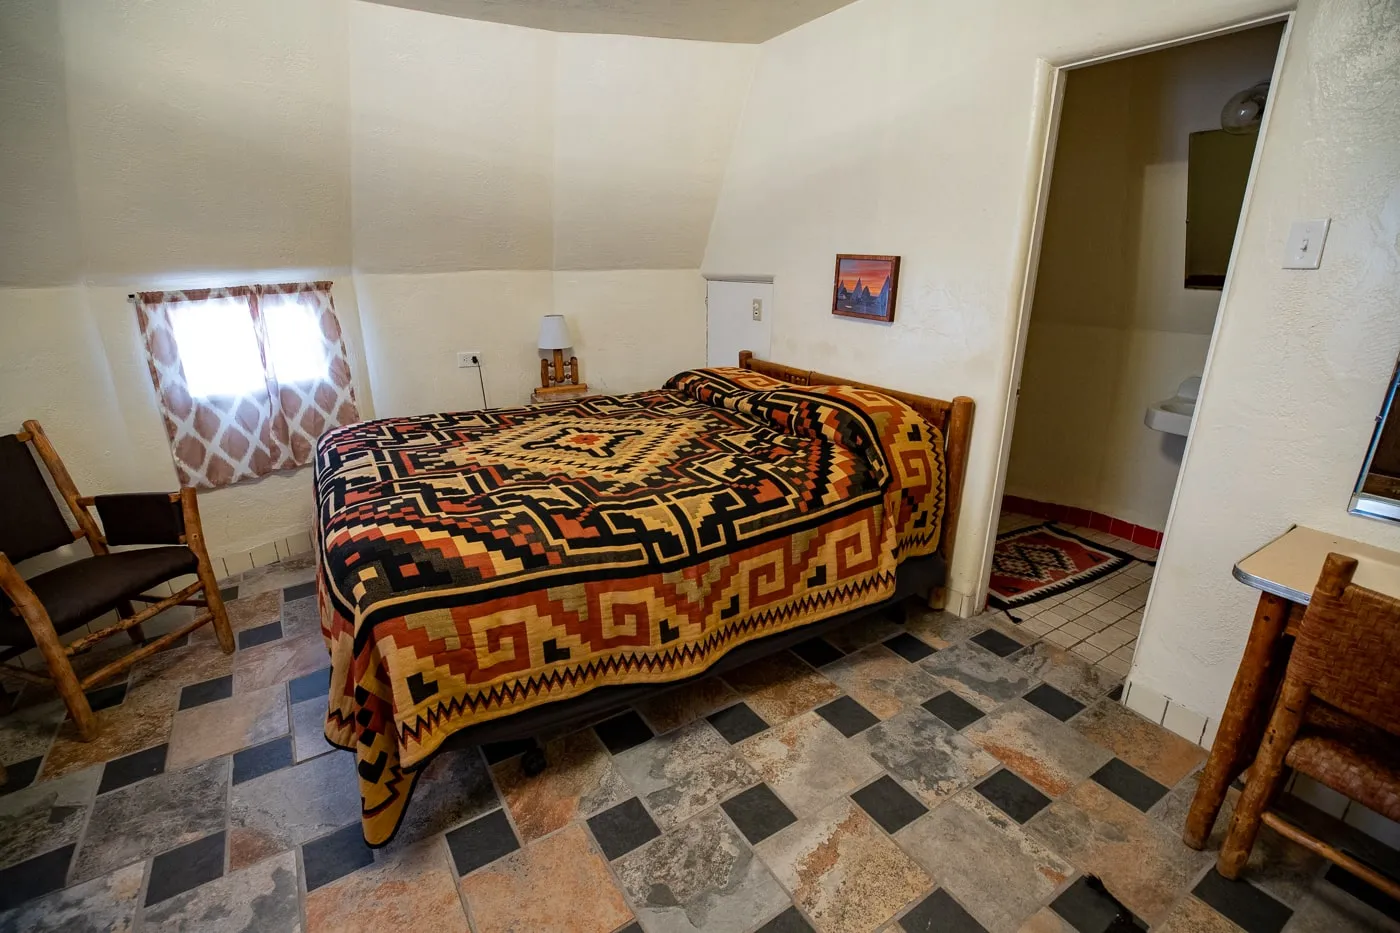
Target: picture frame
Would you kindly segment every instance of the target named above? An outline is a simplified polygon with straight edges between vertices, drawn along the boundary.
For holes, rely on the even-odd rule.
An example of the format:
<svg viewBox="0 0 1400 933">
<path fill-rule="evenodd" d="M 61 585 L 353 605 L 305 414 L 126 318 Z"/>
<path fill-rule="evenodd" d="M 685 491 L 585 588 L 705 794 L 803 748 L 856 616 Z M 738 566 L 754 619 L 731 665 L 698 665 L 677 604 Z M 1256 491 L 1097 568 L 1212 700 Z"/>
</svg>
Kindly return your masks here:
<svg viewBox="0 0 1400 933">
<path fill-rule="evenodd" d="M 832 315 L 888 323 L 893 322 L 896 306 L 900 257 L 862 254 L 837 254 L 833 287 Z"/>
</svg>

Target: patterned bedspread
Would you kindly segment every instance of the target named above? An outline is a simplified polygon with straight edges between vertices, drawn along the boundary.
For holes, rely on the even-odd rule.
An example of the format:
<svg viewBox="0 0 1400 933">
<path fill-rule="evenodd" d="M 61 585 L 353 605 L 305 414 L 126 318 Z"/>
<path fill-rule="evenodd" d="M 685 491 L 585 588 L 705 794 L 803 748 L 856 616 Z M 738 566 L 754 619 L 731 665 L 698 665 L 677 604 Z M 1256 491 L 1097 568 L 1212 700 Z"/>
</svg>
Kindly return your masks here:
<svg viewBox="0 0 1400 933">
<path fill-rule="evenodd" d="M 522 408 L 376 420 L 334 429 L 319 440 L 315 472 L 322 626 L 333 659 L 326 737 L 357 755 L 365 839 L 374 846 L 388 842 L 396 830 L 419 769 L 450 733 L 469 725 L 609 685 L 673 681 L 701 672 L 734 645 L 880 601 L 892 594 L 899 560 L 932 552 L 938 543 L 944 499 L 943 438 L 912 409 L 881 394 L 846 387 L 796 388 L 747 370 L 723 369 L 681 372 L 663 390 Z"/>
</svg>

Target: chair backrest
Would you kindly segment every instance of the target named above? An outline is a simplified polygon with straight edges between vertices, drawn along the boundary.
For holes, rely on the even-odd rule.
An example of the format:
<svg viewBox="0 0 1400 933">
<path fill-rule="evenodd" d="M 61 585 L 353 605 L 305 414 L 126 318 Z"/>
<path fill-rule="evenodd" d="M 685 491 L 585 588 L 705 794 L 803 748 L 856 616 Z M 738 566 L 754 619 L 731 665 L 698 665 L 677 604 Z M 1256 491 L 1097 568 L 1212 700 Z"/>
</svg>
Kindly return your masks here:
<svg viewBox="0 0 1400 933">
<path fill-rule="evenodd" d="M 15 563 L 71 543 L 75 540 L 31 452 L 18 435 L 0 435 L 0 551 Z"/>
<path fill-rule="evenodd" d="M 1303 620 L 1288 667 L 1288 677 L 1304 681 L 1314 697 L 1361 720 L 1400 736 L 1400 600 L 1351 583 L 1358 564 L 1355 559 L 1334 553 L 1329 554 Z"/>
</svg>

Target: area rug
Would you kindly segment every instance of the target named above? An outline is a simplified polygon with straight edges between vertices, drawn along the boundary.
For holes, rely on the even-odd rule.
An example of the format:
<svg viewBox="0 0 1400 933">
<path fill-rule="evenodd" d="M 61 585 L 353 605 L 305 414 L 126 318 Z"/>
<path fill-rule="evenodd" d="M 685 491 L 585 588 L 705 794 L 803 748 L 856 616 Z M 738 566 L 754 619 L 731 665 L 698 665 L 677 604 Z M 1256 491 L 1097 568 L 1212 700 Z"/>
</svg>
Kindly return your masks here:
<svg viewBox="0 0 1400 933">
<path fill-rule="evenodd" d="M 1113 572 L 1135 559 L 1129 555 L 1083 539 L 1051 524 L 1046 524 L 1019 529 L 999 535 L 994 552 L 988 602 L 993 607 L 1005 610 L 1024 606 L 1052 595 L 1087 583 Z"/>
</svg>

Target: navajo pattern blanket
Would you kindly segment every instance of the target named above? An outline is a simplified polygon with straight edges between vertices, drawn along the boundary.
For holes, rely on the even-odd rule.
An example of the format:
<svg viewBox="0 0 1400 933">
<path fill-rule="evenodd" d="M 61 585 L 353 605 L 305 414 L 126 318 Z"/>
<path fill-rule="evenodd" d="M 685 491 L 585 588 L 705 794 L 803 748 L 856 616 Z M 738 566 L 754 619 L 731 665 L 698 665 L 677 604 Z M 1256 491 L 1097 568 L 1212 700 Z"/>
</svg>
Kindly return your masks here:
<svg viewBox="0 0 1400 933">
<path fill-rule="evenodd" d="M 663 682 L 697 675 L 735 645 L 889 598 L 901 558 L 931 553 L 939 540 L 945 493 L 942 437 L 913 410 L 885 395 L 844 386 L 799 388 L 741 369 L 681 372 L 663 390 L 521 408 L 375 420 L 337 428 L 320 438 L 315 473 L 322 628 L 333 660 L 326 738 L 357 755 L 364 836 L 372 846 L 388 843 L 397 829 L 419 769 L 450 734 L 466 726 L 609 685 Z"/>
</svg>

